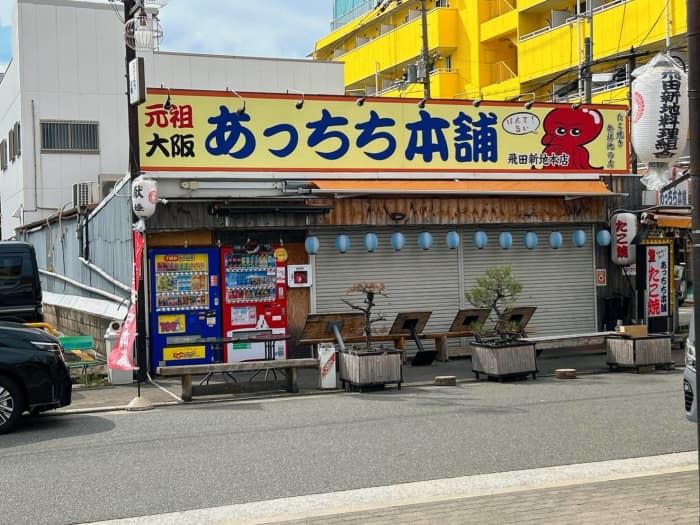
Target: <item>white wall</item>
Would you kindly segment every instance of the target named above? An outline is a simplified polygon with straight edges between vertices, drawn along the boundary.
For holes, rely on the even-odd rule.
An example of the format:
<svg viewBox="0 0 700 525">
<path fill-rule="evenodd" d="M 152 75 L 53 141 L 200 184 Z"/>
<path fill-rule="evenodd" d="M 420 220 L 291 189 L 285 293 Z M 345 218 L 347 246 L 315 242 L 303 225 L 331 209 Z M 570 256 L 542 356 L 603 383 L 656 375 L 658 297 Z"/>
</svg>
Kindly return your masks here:
<svg viewBox="0 0 700 525">
<path fill-rule="evenodd" d="M 17 119 L 22 123 L 22 155 L 18 162 L 0 176 L 0 205 L 2 209 L 2 239 L 11 237 L 20 220 L 8 217 L 20 204 L 24 205 L 24 225 L 54 214 L 64 204 L 72 200 L 72 184 L 80 182 L 98 181 L 98 174 L 124 174 L 128 167 L 127 147 L 128 143 L 126 90 L 123 27 L 112 5 L 66 0 L 17 0 L 17 17 L 13 26 L 14 59 L 0 85 L 0 137 L 6 134 Z M 309 94 L 344 94 L 343 64 L 297 60 L 166 53 L 146 53 L 146 86 L 192 89 L 280 92 L 293 89 Z M 60 154 L 36 154 L 40 145 L 40 120 L 96 120 L 99 124 L 100 155 Z"/>
</svg>

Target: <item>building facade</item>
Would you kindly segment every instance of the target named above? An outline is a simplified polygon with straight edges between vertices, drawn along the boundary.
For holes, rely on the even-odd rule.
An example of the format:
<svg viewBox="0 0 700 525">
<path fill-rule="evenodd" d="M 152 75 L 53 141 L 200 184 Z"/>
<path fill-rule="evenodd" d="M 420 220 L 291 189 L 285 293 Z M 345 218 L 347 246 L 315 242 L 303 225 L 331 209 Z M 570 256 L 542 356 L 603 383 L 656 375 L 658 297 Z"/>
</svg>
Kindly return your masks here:
<svg viewBox="0 0 700 525">
<path fill-rule="evenodd" d="M 444 99 L 548 101 L 557 102 L 586 101 L 584 77 L 591 73 L 590 102 L 620 104 L 628 100 L 630 67 L 645 62 L 658 51 L 666 48 L 685 61 L 686 6 L 684 1 L 614 0 L 563 1 L 559 0 L 404 0 L 369 1 L 348 12 L 341 1 L 336 1 L 336 20 L 330 33 L 317 41 L 314 57 L 323 60 L 336 60 L 344 62 L 346 91 L 356 94 L 422 98 L 425 82 L 429 83 L 431 96 Z M 424 65 L 423 42 L 427 45 Z"/>
</svg>

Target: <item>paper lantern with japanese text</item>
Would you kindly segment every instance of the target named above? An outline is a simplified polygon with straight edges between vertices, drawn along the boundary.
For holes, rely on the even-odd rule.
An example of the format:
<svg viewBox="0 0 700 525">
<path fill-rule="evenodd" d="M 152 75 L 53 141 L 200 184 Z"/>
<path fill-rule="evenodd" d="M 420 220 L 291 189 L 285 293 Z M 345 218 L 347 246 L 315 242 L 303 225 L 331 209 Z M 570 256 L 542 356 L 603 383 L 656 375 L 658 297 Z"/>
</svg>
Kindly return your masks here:
<svg viewBox="0 0 700 525">
<path fill-rule="evenodd" d="M 681 156 L 686 148 L 689 125 L 688 86 L 687 74 L 667 53 L 659 53 L 646 64 L 634 70 L 632 74 L 635 78 L 631 85 L 632 112 L 631 125 L 631 141 L 638 160 L 647 164 L 648 173 L 640 180 L 651 190 L 658 190 L 667 182 L 670 176 L 669 168 L 677 158 Z"/>
<path fill-rule="evenodd" d="M 636 248 L 631 244 L 637 233 L 637 218 L 635 214 L 626 212 L 614 214 L 611 218 L 610 226 L 612 238 L 611 247 L 611 258 L 613 262 L 618 265 L 628 265 L 634 263 L 636 258 Z"/>
<path fill-rule="evenodd" d="M 132 208 L 135 215 L 141 218 L 147 219 L 155 213 L 156 207 L 158 201 L 157 190 L 157 181 L 149 179 L 140 176 L 132 181 Z"/>
</svg>

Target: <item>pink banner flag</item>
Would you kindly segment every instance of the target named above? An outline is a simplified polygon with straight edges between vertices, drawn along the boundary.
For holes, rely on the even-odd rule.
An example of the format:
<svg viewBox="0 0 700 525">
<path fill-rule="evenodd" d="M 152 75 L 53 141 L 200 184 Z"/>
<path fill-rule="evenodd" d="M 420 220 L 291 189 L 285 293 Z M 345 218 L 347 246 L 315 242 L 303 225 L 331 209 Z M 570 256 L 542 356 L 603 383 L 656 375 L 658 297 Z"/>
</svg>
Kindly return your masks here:
<svg viewBox="0 0 700 525">
<path fill-rule="evenodd" d="M 132 350 L 136 334 L 137 298 L 141 272 L 143 247 L 143 239 L 140 233 L 133 231 L 134 261 L 134 268 L 131 287 L 131 297 L 130 306 L 125 320 L 118 334 L 117 341 L 108 357 L 108 367 L 111 369 L 126 370 L 135 370 L 132 354 Z"/>
</svg>

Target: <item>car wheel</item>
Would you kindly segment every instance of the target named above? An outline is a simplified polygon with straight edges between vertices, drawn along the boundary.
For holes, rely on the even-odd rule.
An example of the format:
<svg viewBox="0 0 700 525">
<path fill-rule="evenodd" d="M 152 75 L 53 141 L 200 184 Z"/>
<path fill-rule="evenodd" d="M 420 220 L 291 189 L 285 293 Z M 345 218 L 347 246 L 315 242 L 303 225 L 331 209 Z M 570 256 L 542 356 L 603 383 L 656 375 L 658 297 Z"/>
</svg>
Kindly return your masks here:
<svg viewBox="0 0 700 525">
<path fill-rule="evenodd" d="M 3 376 L 0 376 L 0 434 L 10 431 L 15 425 L 19 417 L 23 410 L 23 404 L 22 393 L 18 385 L 13 381 Z"/>
</svg>

